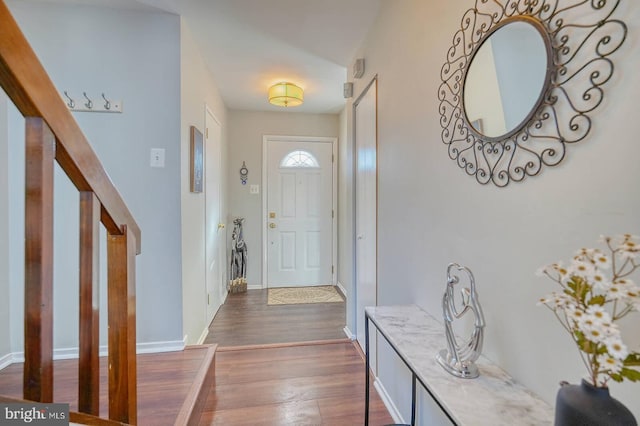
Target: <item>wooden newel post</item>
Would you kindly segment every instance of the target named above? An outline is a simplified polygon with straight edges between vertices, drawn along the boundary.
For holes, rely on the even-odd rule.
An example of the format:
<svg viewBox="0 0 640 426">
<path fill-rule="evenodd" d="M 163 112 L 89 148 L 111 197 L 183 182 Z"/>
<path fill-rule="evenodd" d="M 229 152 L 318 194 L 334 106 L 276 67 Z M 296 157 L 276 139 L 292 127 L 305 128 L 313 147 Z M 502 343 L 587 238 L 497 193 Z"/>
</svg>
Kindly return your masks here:
<svg viewBox="0 0 640 426">
<path fill-rule="evenodd" d="M 80 195 L 80 219 L 79 286 L 80 290 L 79 303 L 79 359 L 78 370 L 79 374 L 78 389 L 78 411 L 99 417 L 99 259 L 99 237 L 101 205 L 95 194 L 89 191 L 82 191 Z"/>
<path fill-rule="evenodd" d="M 135 261 L 136 251 L 136 242 L 133 233 L 123 225 L 121 235 L 108 234 L 108 318 L 109 414 L 110 419 L 130 424 L 137 424 L 136 337 Z"/>
<path fill-rule="evenodd" d="M 43 402 L 53 402 L 53 236 L 53 177 L 56 139 L 42 118 L 26 117 L 26 121 L 25 218 L 25 302 L 24 341 L 25 359 L 23 381 L 23 399 Z"/>
</svg>

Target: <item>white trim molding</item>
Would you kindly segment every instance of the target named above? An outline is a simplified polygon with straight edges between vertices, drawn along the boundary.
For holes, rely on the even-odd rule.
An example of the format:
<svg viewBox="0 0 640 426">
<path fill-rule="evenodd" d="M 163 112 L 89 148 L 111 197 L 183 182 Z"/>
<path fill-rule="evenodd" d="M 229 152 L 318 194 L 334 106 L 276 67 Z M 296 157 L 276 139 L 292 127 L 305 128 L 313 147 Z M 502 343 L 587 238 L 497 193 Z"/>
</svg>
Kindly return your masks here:
<svg viewBox="0 0 640 426">
<path fill-rule="evenodd" d="M 0 370 L 1 370 L 15 362 L 13 358 L 15 357 L 12 355 L 14 354 L 10 353 L 0 357 Z"/>
<path fill-rule="evenodd" d="M 376 377 L 374 382 L 374 386 L 378 393 L 383 403 L 387 409 L 391 416 L 394 422 L 398 424 L 406 424 L 406 423 L 402 416 L 384 387 L 381 381 Z"/>
<path fill-rule="evenodd" d="M 348 326 L 345 326 L 343 329 L 344 332 L 347 337 L 348 338 L 352 341 L 355 341 L 356 339 L 356 335 L 352 333 Z"/>
<path fill-rule="evenodd" d="M 209 331 L 208 327 L 205 327 L 201 334 L 196 343 L 198 345 L 202 345 L 208 335 Z"/>
<path fill-rule="evenodd" d="M 337 286 L 340 290 L 346 299 L 348 299 L 348 295 L 346 290 L 345 288 L 340 281 L 337 281 Z"/>
<path fill-rule="evenodd" d="M 138 343 L 136 347 L 136 354 L 142 354 L 170 352 L 183 351 L 186 345 L 186 341 L 168 341 L 160 342 Z M 65 348 L 53 349 L 53 360 L 76 359 L 79 357 L 79 348 L 75 347 L 71 348 Z M 5 368 L 14 363 L 25 362 L 24 351 L 10 353 L 0 358 L 0 370 Z M 99 356 L 103 357 L 108 355 L 108 347 L 102 344 L 99 349 Z"/>
<path fill-rule="evenodd" d="M 186 345 L 184 341 L 163 341 L 161 342 L 138 343 L 136 352 L 137 354 L 152 353 L 170 352 L 183 351 Z"/>
</svg>

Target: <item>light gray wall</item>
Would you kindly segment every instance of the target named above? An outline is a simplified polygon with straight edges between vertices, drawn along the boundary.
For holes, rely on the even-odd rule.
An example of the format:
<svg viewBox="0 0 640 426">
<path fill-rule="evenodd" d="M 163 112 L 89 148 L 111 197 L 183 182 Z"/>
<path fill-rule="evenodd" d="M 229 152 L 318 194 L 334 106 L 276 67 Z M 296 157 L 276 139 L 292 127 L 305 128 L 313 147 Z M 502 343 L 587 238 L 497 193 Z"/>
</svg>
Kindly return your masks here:
<svg viewBox="0 0 640 426">
<path fill-rule="evenodd" d="M 206 319 L 207 298 L 205 287 L 205 193 L 190 193 L 190 126 L 193 125 L 204 132 L 205 124 L 205 105 L 207 105 L 220 123 L 222 131 L 221 150 L 221 185 L 222 193 L 221 220 L 227 216 L 226 186 L 227 164 L 224 160 L 227 156 L 227 111 L 216 86 L 214 78 L 204 62 L 187 23 L 181 19 L 181 127 L 180 140 L 181 164 L 182 242 L 182 303 L 184 323 L 183 332 L 189 345 L 197 342 L 209 325 Z"/>
<path fill-rule="evenodd" d="M 5 94 L 0 89 L 0 364 L 2 364 L 2 358 L 10 353 L 10 300 L 9 261 L 9 200 L 8 181 L 9 177 L 8 168 L 8 101 Z"/>
<path fill-rule="evenodd" d="M 180 24 L 178 16 L 163 13 L 13 1 L 8 5 L 59 91 L 67 90 L 79 101 L 84 90 L 97 102 L 102 92 L 113 99 L 123 99 L 123 114 L 73 113 L 76 119 L 142 230 L 142 254 L 136 258 L 137 338 L 139 343 L 160 342 L 178 342 L 182 340 L 182 316 L 180 228 L 180 178 L 181 168 L 180 123 Z M 55 344 L 57 348 L 77 347 L 77 253 L 77 198 L 63 174 L 58 171 L 55 179 L 57 203 L 55 213 L 56 256 L 55 271 Z M 150 148 L 165 148 L 166 164 L 164 168 L 150 168 Z M 22 320 L 12 314 L 12 327 L 16 335 L 21 335 Z M 104 287 L 105 268 L 102 268 L 102 305 L 105 306 Z M 106 311 L 102 310 L 102 341 L 105 341 L 104 323 Z M 22 281 L 14 280 L 11 287 L 22 290 Z M 21 351 L 21 336 L 17 345 L 12 346 L 14 351 Z"/>
<path fill-rule="evenodd" d="M 568 148 L 568 155 L 558 167 L 545 169 L 540 175 L 501 189 L 491 185 L 480 186 L 450 159 L 441 138 L 438 92 L 441 68 L 464 12 L 473 5 L 473 1 L 427 2 L 420 0 L 396 0 L 383 3 L 379 17 L 356 57 L 365 57 L 367 74 L 356 82 L 355 95 L 378 73 L 379 188 L 378 227 L 378 304 L 383 305 L 416 303 L 437 317 L 441 317 L 440 301 L 445 284 L 446 265 L 455 260 L 473 269 L 487 324 L 484 353 L 548 402 L 553 403 L 560 379 L 576 383 L 586 374 L 573 344 L 549 311 L 535 305 L 538 298 L 555 289 L 553 283 L 533 275 L 539 266 L 570 257 L 579 247 L 595 245 L 600 234 L 639 233 L 640 196 L 638 191 L 640 146 L 637 142 L 637 103 L 640 93 L 636 70 L 640 67 L 640 2 L 622 2 L 616 14 L 629 24 L 628 38 L 621 50 L 614 55 L 615 75 L 605 88 L 605 100 L 593 116 L 594 126 L 587 140 Z M 378 363 L 383 384 L 400 406 L 406 407 L 412 385 L 397 374 L 391 354 L 383 353 Z M 640 395 L 637 384 L 611 384 L 611 392 L 640 418 Z M 639 351 L 638 314 L 622 326 L 629 347 Z M 351 233 L 347 226 L 340 229 Z"/>
<path fill-rule="evenodd" d="M 25 153 L 24 143 L 25 137 L 24 119 L 10 101 L 8 107 L 8 148 L 7 152 L 8 164 L 8 180 L 7 184 L 8 190 L 9 224 L 8 241 L 9 245 L 8 264 L 10 311 L 10 321 L 11 331 L 10 340 L 11 352 L 22 350 L 23 343 L 24 281 L 24 217 Z"/>
<path fill-rule="evenodd" d="M 256 112 L 230 110 L 229 115 L 229 155 L 228 159 L 229 223 L 236 217 L 244 217 L 244 236 L 248 250 L 247 282 L 249 286 L 262 286 L 262 148 L 264 135 L 295 136 L 316 136 L 339 137 L 339 116 L 335 114 L 303 114 L 292 112 Z M 241 185 L 239 172 L 244 160 L 249 171 L 247 185 Z M 260 194 L 256 195 L 249 194 L 249 189 L 252 184 L 260 185 Z"/>
</svg>

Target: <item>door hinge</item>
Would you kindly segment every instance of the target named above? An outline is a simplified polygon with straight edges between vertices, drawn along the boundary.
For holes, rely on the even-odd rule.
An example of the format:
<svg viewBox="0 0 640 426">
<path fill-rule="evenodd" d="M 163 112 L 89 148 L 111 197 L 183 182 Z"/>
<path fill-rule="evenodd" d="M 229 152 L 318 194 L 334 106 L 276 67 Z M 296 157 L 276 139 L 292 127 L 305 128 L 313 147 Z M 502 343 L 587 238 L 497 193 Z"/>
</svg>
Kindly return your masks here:
<svg viewBox="0 0 640 426">
<path fill-rule="evenodd" d="M 207 296 L 207 304 L 210 305 L 210 293 L 208 293 Z"/>
<path fill-rule="evenodd" d="M 334 265 L 332 265 L 331 269 L 331 273 L 334 274 Z"/>
<path fill-rule="evenodd" d="M 206 133 L 205 131 L 206 135 L 207 140 L 209 137 L 209 128 L 206 128 Z"/>
<path fill-rule="evenodd" d="M 335 212 L 336 211 L 332 210 L 332 218 L 335 218 Z"/>
</svg>

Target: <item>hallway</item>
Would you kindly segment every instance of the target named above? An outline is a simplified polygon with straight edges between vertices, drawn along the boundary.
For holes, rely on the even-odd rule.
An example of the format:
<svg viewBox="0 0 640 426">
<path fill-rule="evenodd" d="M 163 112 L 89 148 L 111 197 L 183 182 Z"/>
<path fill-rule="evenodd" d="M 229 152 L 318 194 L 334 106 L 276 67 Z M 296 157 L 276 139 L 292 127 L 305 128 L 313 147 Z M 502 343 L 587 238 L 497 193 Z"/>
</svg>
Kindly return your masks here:
<svg viewBox="0 0 640 426">
<path fill-rule="evenodd" d="M 352 342 L 338 343 L 289 345 L 258 349 L 231 350 L 227 348 L 219 349 L 216 355 L 216 368 L 215 383 L 203 409 L 200 425 L 272 425 L 276 426 L 293 425 L 317 425 L 346 426 L 364 424 L 364 361 Z M 376 392 L 372 389 L 371 398 L 370 425 L 384 425 L 394 423 Z"/>
<path fill-rule="evenodd" d="M 268 289 L 250 290 L 244 293 L 229 294 L 227 299 L 218 312 L 209 327 L 209 333 L 204 343 L 209 344 L 217 343 L 220 347 L 276 344 L 285 343 L 343 339 L 347 337 L 343 330 L 345 326 L 345 303 L 324 303 L 285 305 L 267 305 Z"/>
<path fill-rule="evenodd" d="M 267 304 L 268 289 L 230 294 L 212 322 L 205 343 L 218 343 L 215 365 L 215 382 L 203 410 L 200 425 L 347 425 L 362 424 L 364 419 L 364 360 L 356 344 L 348 340 L 343 330 L 345 323 L 345 303 L 324 303 L 271 306 Z M 379 425 L 394 423 L 376 392 L 373 389 L 370 424 Z"/>
</svg>

